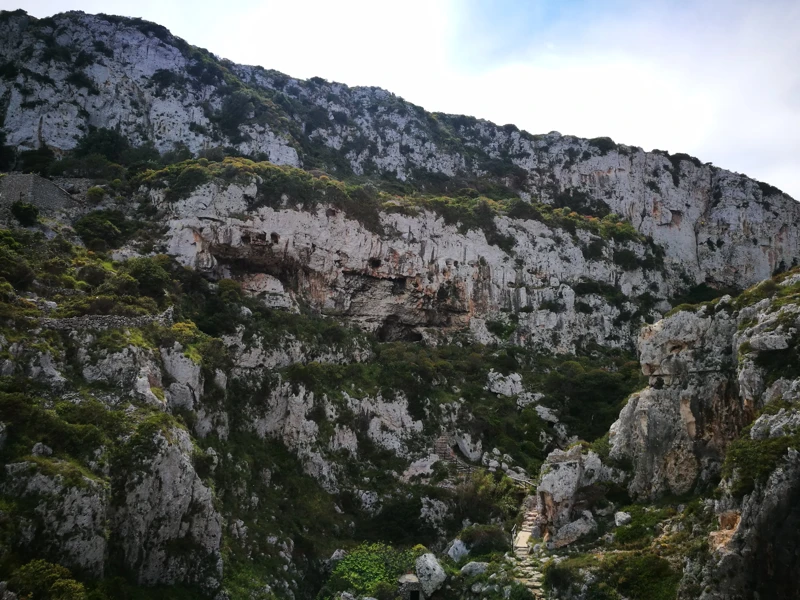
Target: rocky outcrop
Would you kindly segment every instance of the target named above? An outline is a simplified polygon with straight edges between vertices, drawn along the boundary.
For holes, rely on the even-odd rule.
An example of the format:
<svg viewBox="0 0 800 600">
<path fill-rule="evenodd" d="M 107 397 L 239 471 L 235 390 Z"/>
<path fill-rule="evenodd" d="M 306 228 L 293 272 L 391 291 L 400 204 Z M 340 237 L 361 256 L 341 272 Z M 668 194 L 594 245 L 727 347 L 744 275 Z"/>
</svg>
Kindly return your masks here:
<svg viewBox="0 0 800 600">
<path fill-rule="evenodd" d="M 584 452 L 579 444 L 566 451 L 556 450 L 550 453 L 541 468 L 540 479 L 537 489 L 537 511 L 539 516 L 536 524 L 535 537 L 544 537 L 552 540 L 554 547 L 565 546 L 594 531 L 597 527 L 591 512 L 592 500 L 598 493 L 592 493 L 592 488 L 602 484 L 622 482 L 624 475 L 620 470 L 604 465 L 599 456 L 593 451 Z"/>
<path fill-rule="evenodd" d="M 639 350 L 643 373 L 649 377 L 649 387 L 631 397 L 610 430 L 611 458 L 633 461 L 633 475 L 629 483 L 629 492 L 636 498 L 651 498 L 667 493 L 682 494 L 717 478 L 726 447 L 752 419 L 757 410 L 794 388 L 794 381 L 781 378 L 779 372 L 771 375 L 760 365 L 770 353 L 782 352 L 795 343 L 799 308 L 795 303 L 774 305 L 768 298 L 749 304 L 725 298 L 696 310 L 684 310 L 640 331 Z M 760 423 L 756 429 L 769 428 L 772 424 Z"/>
<path fill-rule="evenodd" d="M 32 510 L 22 522 L 16 523 L 18 545 L 28 552 L 37 551 L 51 560 L 96 577 L 103 577 L 107 552 L 106 528 L 108 505 L 108 495 L 102 481 L 72 471 L 70 465 L 56 459 L 40 461 L 5 464 L 5 479 L 0 486 L 0 493 L 33 505 Z"/>
<path fill-rule="evenodd" d="M 433 553 L 425 553 L 418 557 L 415 564 L 415 570 L 425 596 L 430 596 L 444 585 L 447 575 Z"/>
<path fill-rule="evenodd" d="M 800 456 L 795 449 L 790 449 L 765 484 L 759 486 L 739 504 L 728 495 L 717 503 L 719 530 L 712 533 L 709 539 L 711 554 L 705 563 L 690 562 L 685 572 L 679 597 L 683 599 L 696 598 L 703 600 L 733 600 L 752 597 L 797 599 L 800 595 L 794 575 L 800 567 L 797 550 L 800 546 L 799 523 L 796 508 L 800 499 Z"/>
<path fill-rule="evenodd" d="M 251 186 L 213 182 L 195 190 L 188 199 L 167 204 L 161 191 L 151 190 L 152 202 L 170 214 L 167 251 L 185 264 L 219 277 L 234 275 L 246 283 L 263 274 L 280 280 L 268 302 L 291 304 L 298 295 L 325 313 L 349 319 L 383 339 L 422 339 L 430 332 L 469 329 L 478 341 L 486 343 L 500 340 L 485 327 L 488 320 L 508 320 L 505 312 L 515 313 L 512 342 L 540 346 L 560 352 L 572 352 L 577 344 L 589 338 L 614 347 L 630 345 L 632 314 L 639 308 L 634 299 L 646 294 L 666 298 L 680 283 L 659 269 L 614 264 L 614 252 L 623 248 L 644 260 L 651 251 L 643 242 L 608 242 L 608 251 L 590 259 L 581 250 L 595 236 L 581 229 L 572 236 L 537 221 L 500 217 L 495 221 L 500 231 L 516 239 L 513 253 L 490 244 L 482 231 L 461 231 L 432 212 L 420 211 L 415 217 L 389 212 L 379 214 L 385 233 L 377 234 L 339 210 L 322 205 L 313 211 L 251 207 L 256 185 Z M 602 294 L 615 286 L 630 300 L 610 300 Z M 600 283 L 583 290 L 578 285 L 586 278 Z"/>
<path fill-rule="evenodd" d="M 304 82 L 276 72 L 215 59 L 154 24 L 121 18 L 72 12 L 41 20 L 7 12 L 0 23 L 0 52 L 10 64 L 0 82 L 0 94 L 6 107 L 3 126 L 9 145 L 30 150 L 44 145 L 62 151 L 72 148 L 89 126 L 115 128 L 137 144 L 151 142 L 163 152 L 180 143 L 195 153 L 211 146 L 232 146 L 245 155 L 264 157 L 275 164 L 294 165 L 308 164 L 303 148 L 338 158 L 328 166 L 357 174 L 384 174 L 424 186 L 439 178 L 455 190 L 477 177 L 491 177 L 526 199 L 600 207 L 623 216 L 665 249 L 668 266 L 694 282 L 707 281 L 741 288 L 766 278 L 779 266 L 791 266 L 800 254 L 800 240 L 796 226 L 800 210 L 795 202 L 775 189 L 684 155 L 671 155 L 615 144 L 609 139 L 587 140 L 557 134 L 531 135 L 511 125 L 501 127 L 470 117 L 443 115 L 436 117 L 378 88 L 354 88 L 316 78 Z M 237 79 L 241 89 L 232 93 L 228 81 Z"/>
<path fill-rule="evenodd" d="M 113 487 L 115 504 L 111 518 L 113 525 L 112 552 L 118 553 L 122 562 L 135 576 L 139 583 L 148 585 L 184 582 L 199 584 L 210 590 L 218 588 L 222 574 L 221 544 L 222 534 L 222 520 L 214 505 L 212 492 L 199 478 L 192 464 L 192 442 L 187 432 L 178 428 L 158 431 L 137 441 L 142 445 L 137 455 L 134 447 L 128 448 L 135 462 L 129 470 L 114 473 Z"/>
</svg>

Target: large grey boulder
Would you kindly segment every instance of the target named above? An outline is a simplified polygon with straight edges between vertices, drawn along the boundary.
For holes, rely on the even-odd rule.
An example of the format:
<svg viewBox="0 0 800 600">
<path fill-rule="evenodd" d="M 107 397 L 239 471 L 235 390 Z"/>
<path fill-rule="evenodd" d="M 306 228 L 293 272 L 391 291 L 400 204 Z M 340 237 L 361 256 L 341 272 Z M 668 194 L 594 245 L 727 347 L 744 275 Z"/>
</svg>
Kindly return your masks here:
<svg viewBox="0 0 800 600">
<path fill-rule="evenodd" d="M 426 553 L 417 558 L 415 566 L 416 574 L 420 582 L 423 591 L 426 597 L 431 595 L 440 588 L 446 579 L 446 573 L 436 558 L 432 553 Z"/>
<path fill-rule="evenodd" d="M 485 573 L 488 568 L 489 563 L 485 562 L 477 562 L 473 561 L 468 563 L 461 568 L 461 574 L 468 577 L 478 575 Z"/>
<path fill-rule="evenodd" d="M 454 539 L 448 546 L 446 550 L 446 554 L 455 562 L 459 562 L 463 557 L 469 555 L 469 549 L 463 541 L 459 539 Z"/>
</svg>

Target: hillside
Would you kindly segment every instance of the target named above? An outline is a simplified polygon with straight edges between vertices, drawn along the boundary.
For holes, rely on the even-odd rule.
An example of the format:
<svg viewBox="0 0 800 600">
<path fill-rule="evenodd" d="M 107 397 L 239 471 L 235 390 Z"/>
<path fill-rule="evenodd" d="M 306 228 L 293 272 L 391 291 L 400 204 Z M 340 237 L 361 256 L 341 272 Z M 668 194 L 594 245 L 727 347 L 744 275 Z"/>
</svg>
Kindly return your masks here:
<svg viewBox="0 0 800 600">
<path fill-rule="evenodd" d="M 74 12 L 38 20 L 18 11 L 0 13 L 0 100 L 3 142 L 0 163 L 0 599 L 166 598 L 391 600 L 412 595 L 434 599 L 679 599 L 800 598 L 793 580 L 800 545 L 793 509 L 798 492 L 797 443 L 799 210 L 796 201 L 770 186 L 689 157 L 559 134 L 536 135 L 469 117 L 429 113 L 383 90 L 292 77 L 226 61 L 142 20 Z"/>
</svg>

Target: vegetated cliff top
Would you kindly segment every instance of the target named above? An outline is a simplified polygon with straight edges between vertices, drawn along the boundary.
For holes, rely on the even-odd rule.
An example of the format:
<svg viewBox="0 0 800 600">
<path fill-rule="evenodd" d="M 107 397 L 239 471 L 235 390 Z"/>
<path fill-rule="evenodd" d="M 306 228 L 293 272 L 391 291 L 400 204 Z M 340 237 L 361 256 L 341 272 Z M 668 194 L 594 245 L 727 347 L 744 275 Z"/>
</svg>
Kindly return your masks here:
<svg viewBox="0 0 800 600">
<path fill-rule="evenodd" d="M 378 87 L 352 87 L 315 77 L 303 81 L 263 67 L 239 65 L 190 44 L 157 24 L 135 18 L 69 12 L 38 20 L 21 10 L 0 12 L 0 47 L 6 62 L 0 66 L 0 95 L 3 99 L 5 133 L 9 144 L 22 149 L 44 146 L 67 151 L 90 126 L 117 128 L 136 144 L 152 142 L 161 152 L 185 144 L 193 153 L 215 145 L 243 155 L 306 168 L 323 168 L 343 176 L 393 177 L 429 191 L 453 190 L 482 181 L 521 193 L 552 199 L 564 188 L 586 186 L 602 187 L 625 171 L 641 180 L 628 191 L 665 193 L 669 187 L 690 189 L 701 180 L 712 194 L 730 174 L 690 156 L 621 145 L 606 137 L 588 140 L 559 134 L 533 135 L 511 124 L 501 126 L 470 116 L 432 113 Z M 758 190 L 758 197 L 786 196 L 775 187 L 741 178 L 740 185 Z"/>
</svg>

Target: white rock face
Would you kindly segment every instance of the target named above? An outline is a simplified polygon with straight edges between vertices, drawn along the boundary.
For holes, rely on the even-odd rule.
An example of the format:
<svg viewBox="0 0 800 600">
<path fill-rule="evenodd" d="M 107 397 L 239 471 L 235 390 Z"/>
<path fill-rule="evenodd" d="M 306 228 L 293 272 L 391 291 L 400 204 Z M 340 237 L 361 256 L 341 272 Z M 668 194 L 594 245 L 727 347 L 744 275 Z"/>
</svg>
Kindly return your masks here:
<svg viewBox="0 0 800 600">
<path fill-rule="evenodd" d="M 459 539 L 454 539 L 448 546 L 446 553 L 454 562 L 458 563 L 461 559 L 469 554 L 469 549 L 465 543 Z"/>
<path fill-rule="evenodd" d="M 459 449 L 470 461 L 476 462 L 480 460 L 483 453 L 482 446 L 482 442 L 480 439 L 472 440 L 471 434 L 467 433 L 459 433 L 456 437 L 456 442 Z"/>
<path fill-rule="evenodd" d="M 161 369 L 151 351 L 134 346 L 128 346 L 117 352 L 110 352 L 104 349 L 90 353 L 85 346 L 79 346 L 78 359 L 82 367 L 83 378 L 90 383 L 99 382 L 109 384 L 131 393 L 135 397 L 155 406 L 163 406 L 163 402 L 150 390 L 154 387 L 162 387 Z"/>
<path fill-rule="evenodd" d="M 609 347 L 629 346 L 631 337 L 630 323 L 618 319 L 624 306 L 611 305 L 599 292 L 577 296 L 572 287 L 587 277 L 619 288 L 632 297 L 647 293 L 666 294 L 679 281 L 668 273 L 650 269 L 623 270 L 608 257 L 586 260 L 580 246 L 589 241 L 589 234 L 579 230 L 574 238 L 536 221 L 496 218 L 497 227 L 516 239 L 515 256 L 488 243 L 482 231 L 460 232 L 435 214 L 423 210 L 416 216 L 387 213 L 380 216 L 386 235 L 378 235 L 333 207 L 320 206 L 312 212 L 266 207 L 248 209 L 249 185 L 209 183 L 177 203 L 166 204 L 162 192 L 152 191 L 153 201 L 170 215 L 167 250 L 185 265 L 226 276 L 225 262 L 235 259 L 258 265 L 265 274 L 248 274 L 243 281 L 247 287 L 253 280 L 270 281 L 265 275 L 303 270 L 304 276 L 281 281 L 286 304 L 299 295 L 324 312 L 348 319 L 386 339 L 426 335 L 431 331 L 449 331 L 469 327 L 478 342 L 498 341 L 486 328 L 487 319 L 507 319 L 502 310 L 517 312 L 518 322 L 513 341 L 526 345 L 537 345 L 560 352 L 571 352 L 578 341 L 591 335 Z M 521 394 L 520 380 L 495 374 L 492 385 L 505 394 Z M 633 253 L 644 256 L 646 249 L 641 243 L 627 242 Z M 590 307 L 589 311 L 576 309 L 579 301 Z"/>
<path fill-rule="evenodd" d="M 307 144 L 347 162 L 355 174 L 378 173 L 413 181 L 419 172 L 472 178 L 500 165 L 515 178 L 520 198 L 557 202 L 572 191 L 623 217 L 665 249 L 666 279 L 673 286 L 683 273 L 691 282 L 711 281 L 742 288 L 768 277 L 778 266 L 790 266 L 800 254 L 800 208 L 791 198 L 768 186 L 681 154 L 672 156 L 628 146 L 598 147 L 597 143 L 553 132 L 541 136 L 467 117 L 446 117 L 449 144 L 439 144 L 444 129 L 432 117 L 384 90 L 318 81 L 306 82 L 255 67 L 224 63 L 225 69 L 262 94 L 278 94 L 309 109 L 307 117 L 244 98 L 243 111 L 232 110 L 237 98 L 225 81 L 189 52 L 186 45 L 163 30 L 131 22 L 74 12 L 56 16 L 52 24 L 17 15 L 0 23 L 0 54 L 20 72 L 0 79 L 0 96 L 7 99 L 4 130 L 9 144 L 24 150 L 46 145 L 60 152 L 72 148 L 90 126 L 117 129 L 138 145 L 150 140 L 162 152 L 181 144 L 195 153 L 213 146 L 232 146 L 244 154 L 266 158 L 276 164 L 300 165 L 297 149 Z M 660 297 L 670 294 L 658 280 L 642 282 L 640 274 L 606 266 L 607 260 L 585 260 L 569 235 L 530 235 L 529 221 L 498 220 L 498 230 L 518 236 L 518 256 L 540 255 L 540 268 L 527 264 L 517 270 L 513 261 L 505 265 L 484 254 L 490 266 L 507 274 L 499 289 L 516 300 L 516 308 L 552 300 L 559 281 L 570 281 L 574 269 L 597 280 L 618 284 L 627 295 L 636 287 L 641 295 L 654 283 Z M 89 59 L 76 78 L 71 64 L 50 58 L 41 38 Z M 561 321 L 570 328 L 574 318 L 538 310 L 529 316 L 537 325 Z M 606 334 L 616 316 L 613 312 L 594 318 L 593 328 Z M 227 127 L 220 126 L 220 116 L 239 116 Z M 426 250 L 439 246 L 434 236 L 416 237 L 432 244 Z M 464 263 L 468 257 L 455 254 L 445 258 Z M 290 131 L 284 123 L 299 119 L 298 127 Z M 477 146 L 486 159 L 473 156 Z M 641 258 L 644 248 L 633 248 Z"/>
<path fill-rule="evenodd" d="M 199 401 L 202 395 L 203 389 L 201 366 L 185 355 L 182 346 L 176 341 L 172 348 L 161 348 L 161 355 L 165 371 L 174 381 L 167 387 L 166 394 L 170 408 L 180 408 L 194 411 L 195 403 Z"/>
<path fill-rule="evenodd" d="M 23 148 L 38 148 L 41 143 L 58 150 L 72 149 L 89 126 L 117 129 L 137 144 L 149 139 L 161 151 L 172 150 L 176 144 L 183 144 L 194 153 L 213 145 L 210 135 L 200 131 L 216 128 L 200 106 L 210 99 L 218 84 L 182 87 L 158 86 L 150 79 L 158 73 L 181 81 L 191 63 L 172 42 L 171 36 L 163 40 L 129 25 L 82 13 L 70 13 L 55 16 L 58 30 L 56 44 L 70 48 L 75 55 L 81 52 L 92 58 L 92 63 L 81 71 L 94 89 L 68 82 L 71 65 L 42 59 L 43 43 L 36 44 L 34 35 L 22 20 L 5 22 L 0 30 L 0 52 L 6 59 L 28 65 L 40 77 L 34 78 L 21 74 L 12 80 L 0 79 L 0 96 L 8 97 L 9 106 L 4 125 L 10 144 Z M 224 139 L 223 145 L 232 145 L 244 154 L 263 154 L 275 164 L 299 165 L 297 152 L 286 137 L 272 130 L 265 124 L 243 124 L 239 130 L 242 141 L 235 142 L 219 130 L 215 133 Z M 111 55 L 97 53 L 95 43 L 102 43 Z M 214 98 L 211 105 L 218 111 L 222 106 L 222 100 Z M 29 58 L 22 55 L 26 47 L 36 49 Z M 31 87 L 25 94 L 19 90 L 22 85 Z"/>
<path fill-rule="evenodd" d="M 632 519 L 630 513 L 619 511 L 614 514 L 614 521 L 616 526 L 618 527 L 626 525 L 630 523 Z"/>
<path fill-rule="evenodd" d="M 571 522 L 558 529 L 557 533 L 553 538 L 552 543 L 555 548 L 559 548 L 570 544 L 594 532 L 597 528 L 597 524 L 590 511 L 584 511 L 579 519 Z"/>
<path fill-rule="evenodd" d="M 6 477 L 0 488 L 3 494 L 35 503 L 30 541 L 35 541 L 49 559 L 72 568 L 84 570 L 96 577 L 102 577 L 107 550 L 106 533 L 108 502 L 107 493 L 102 483 L 85 477 L 77 485 L 67 483 L 62 475 L 48 476 L 41 472 L 35 463 L 17 463 L 5 465 Z"/>
<path fill-rule="evenodd" d="M 149 585 L 191 582 L 213 589 L 218 587 L 222 568 L 220 545 L 222 536 L 221 517 L 214 508 L 211 490 L 205 486 L 195 472 L 191 460 L 193 449 L 189 435 L 181 429 L 172 429 L 167 432 L 157 432 L 152 441 L 156 453 L 139 464 L 137 472 L 116 474 L 124 491 L 125 503 L 115 509 L 112 519 L 114 535 L 112 543 L 122 554 L 125 564 L 136 576 L 140 584 Z M 170 545 L 181 544 L 192 549 L 181 553 L 171 550 Z"/>
<path fill-rule="evenodd" d="M 491 370 L 488 375 L 486 389 L 496 394 L 509 397 L 521 394 L 523 392 L 522 379 L 520 375 L 516 373 L 512 373 L 505 377 L 500 373 Z"/>
<path fill-rule="evenodd" d="M 441 587 L 446 579 L 446 574 L 433 553 L 426 553 L 417 558 L 415 566 L 415 571 L 420 583 L 425 596 L 430 596 Z"/>
<path fill-rule="evenodd" d="M 553 536 L 553 540 L 559 547 L 570 543 L 594 529 L 596 525 L 592 519 L 588 521 L 584 516 L 585 511 L 576 508 L 582 500 L 581 491 L 597 483 L 610 482 L 621 482 L 624 476 L 622 472 L 604 465 L 598 455 L 592 451 L 583 454 L 580 446 L 575 446 L 567 451 L 556 450 L 550 453 L 541 468 L 540 481 L 537 490 L 537 504 L 540 520 L 537 524 L 540 528 L 546 528 Z M 563 528 L 567 528 L 565 533 L 561 533 Z M 574 518 L 579 515 L 577 522 Z"/>
<path fill-rule="evenodd" d="M 488 568 L 489 563 L 485 562 L 473 562 L 468 563 L 462 567 L 460 571 L 462 575 L 468 577 L 485 573 Z"/>
<path fill-rule="evenodd" d="M 682 494 L 717 475 L 725 447 L 753 417 L 755 412 L 767 402 L 795 397 L 796 381 L 778 378 L 768 388 L 766 372 L 755 361 L 760 353 L 780 353 L 796 342 L 799 307 L 794 304 L 774 306 L 768 298 L 737 310 L 727 296 L 714 305 L 677 313 L 641 330 L 639 338 L 639 352 L 644 374 L 649 376 L 650 386 L 632 395 L 610 430 L 611 458 L 633 460 L 634 468 L 628 489 L 632 496 L 643 498 L 669 493 Z M 798 423 L 794 412 L 785 412 L 774 415 L 764 415 L 754 425 L 751 435 L 756 439 L 790 432 Z"/>
</svg>

